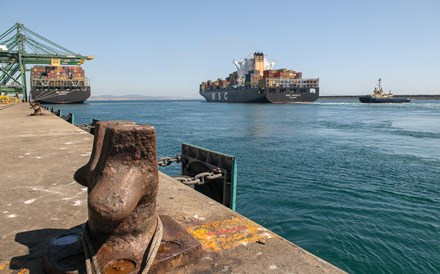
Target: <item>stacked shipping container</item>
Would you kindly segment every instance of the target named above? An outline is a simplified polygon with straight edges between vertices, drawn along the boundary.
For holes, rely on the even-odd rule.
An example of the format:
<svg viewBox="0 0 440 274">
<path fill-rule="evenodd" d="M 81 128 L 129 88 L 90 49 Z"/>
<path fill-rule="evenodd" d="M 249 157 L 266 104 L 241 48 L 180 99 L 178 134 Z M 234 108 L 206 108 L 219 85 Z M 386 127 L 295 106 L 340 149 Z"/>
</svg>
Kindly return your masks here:
<svg viewBox="0 0 440 274">
<path fill-rule="evenodd" d="M 89 85 L 88 80 L 86 79 L 84 70 L 78 66 L 34 66 L 31 70 L 31 81 L 32 87 L 36 88 L 41 87 L 84 87 Z"/>
<path fill-rule="evenodd" d="M 272 86 L 270 83 L 280 82 L 278 81 L 265 81 L 263 82 L 259 80 L 274 79 L 278 80 L 283 79 L 302 79 L 302 72 L 295 72 L 294 70 L 282 69 L 277 70 L 264 70 L 262 74 L 259 70 L 252 70 L 248 72 L 245 76 L 245 80 L 244 85 L 251 86 L 259 85 L 261 87 L 262 83 L 266 83 L 270 86 Z M 207 82 L 202 82 L 199 89 L 203 91 L 207 90 L 212 91 L 212 90 L 223 89 L 239 84 L 237 72 L 233 72 L 224 80 L 220 78 L 215 81 L 208 80 Z"/>
<path fill-rule="evenodd" d="M 223 89 L 227 88 L 230 84 L 231 83 L 227 80 L 222 80 L 224 79 L 220 78 L 215 81 L 208 80 L 207 82 L 202 82 L 201 86 L 200 84 L 200 89 L 204 91 L 207 90 L 212 90 Z"/>
<path fill-rule="evenodd" d="M 285 78 L 290 79 L 301 78 L 302 74 L 301 72 L 296 72 L 292 70 L 282 69 L 278 69 L 280 70 L 265 70 L 263 73 L 263 75 L 264 79 L 269 78 Z"/>
<path fill-rule="evenodd" d="M 75 66 L 34 66 L 31 71 L 31 79 L 40 79 L 44 80 L 48 79 L 59 80 L 84 80 L 85 76 L 85 72 L 81 67 Z"/>
</svg>

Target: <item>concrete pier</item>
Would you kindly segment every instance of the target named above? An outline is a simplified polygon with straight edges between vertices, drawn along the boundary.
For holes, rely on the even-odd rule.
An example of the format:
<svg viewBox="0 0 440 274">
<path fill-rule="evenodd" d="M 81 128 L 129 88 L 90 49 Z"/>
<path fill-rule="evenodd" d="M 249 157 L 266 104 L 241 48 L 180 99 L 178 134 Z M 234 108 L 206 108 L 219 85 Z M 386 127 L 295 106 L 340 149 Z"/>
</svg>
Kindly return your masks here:
<svg viewBox="0 0 440 274">
<path fill-rule="evenodd" d="M 73 176 L 74 172 L 88 161 L 92 148 L 93 136 L 43 109 L 43 116 L 29 116 L 33 112 L 26 103 L 0 107 L 0 233 L 0 273 L 42 273 L 43 258 L 50 240 L 66 230 L 83 223 L 87 220 L 87 189 L 74 181 Z M 159 176 L 158 213 L 170 216 L 201 242 L 205 254 L 201 259 L 180 269 L 176 269 L 174 273 L 342 273 L 343 271 L 304 250 L 252 221 L 204 196 L 160 172 Z"/>
</svg>

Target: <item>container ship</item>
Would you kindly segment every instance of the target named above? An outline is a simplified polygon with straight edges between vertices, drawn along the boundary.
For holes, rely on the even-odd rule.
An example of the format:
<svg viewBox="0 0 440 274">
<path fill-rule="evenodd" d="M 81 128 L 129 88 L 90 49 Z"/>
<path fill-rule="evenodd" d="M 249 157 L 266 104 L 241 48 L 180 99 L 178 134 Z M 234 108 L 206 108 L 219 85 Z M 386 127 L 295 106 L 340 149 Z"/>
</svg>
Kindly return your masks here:
<svg viewBox="0 0 440 274">
<path fill-rule="evenodd" d="M 77 66 L 34 66 L 31 70 L 31 89 L 30 93 L 33 101 L 51 104 L 60 104 L 83 103 L 90 97 L 91 91 L 89 83 L 89 79 L 85 77 L 85 72 L 81 67 Z"/>
<path fill-rule="evenodd" d="M 297 72 L 293 70 L 283 69 L 273 70 L 275 63 L 267 61 L 263 53 L 259 52 L 255 52 L 252 58 L 245 58 L 243 62 L 234 60 L 233 63 L 236 66 L 237 70 L 224 79 L 220 78 L 215 81 L 209 80 L 201 83 L 199 93 L 209 102 L 246 103 L 292 103 L 313 102 L 317 100 L 319 96 L 319 78 L 305 79 L 302 78 L 302 72 Z"/>
</svg>

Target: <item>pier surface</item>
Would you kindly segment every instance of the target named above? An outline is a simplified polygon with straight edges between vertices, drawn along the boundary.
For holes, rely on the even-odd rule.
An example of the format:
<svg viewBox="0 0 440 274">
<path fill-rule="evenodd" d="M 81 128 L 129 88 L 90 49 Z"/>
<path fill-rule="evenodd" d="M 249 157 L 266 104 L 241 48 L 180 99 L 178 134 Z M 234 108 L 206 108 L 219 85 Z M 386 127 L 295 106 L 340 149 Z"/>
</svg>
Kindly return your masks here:
<svg viewBox="0 0 440 274">
<path fill-rule="evenodd" d="M 43 258 L 50 240 L 66 230 L 83 223 L 87 220 L 87 189 L 75 182 L 72 174 L 89 160 L 94 136 L 44 110 L 44 116 L 29 116 L 33 112 L 26 103 L 0 107 L 0 142 L 1 146 L 0 161 L 0 273 L 42 273 Z M 159 174 L 158 213 L 170 216 L 201 242 L 205 255 L 193 264 L 176 271 L 176 273 L 206 272 L 219 273 L 344 273 L 343 271 L 315 256 L 237 213 L 232 211 L 164 174 Z"/>
</svg>

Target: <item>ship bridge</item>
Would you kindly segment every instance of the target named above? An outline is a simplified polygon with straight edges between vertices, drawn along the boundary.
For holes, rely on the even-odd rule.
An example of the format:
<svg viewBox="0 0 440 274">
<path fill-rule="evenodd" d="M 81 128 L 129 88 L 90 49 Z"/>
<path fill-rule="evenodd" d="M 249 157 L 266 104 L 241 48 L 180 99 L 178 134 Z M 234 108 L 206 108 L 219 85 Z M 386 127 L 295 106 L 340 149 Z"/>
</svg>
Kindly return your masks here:
<svg viewBox="0 0 440 274">
<path fill-rule="evenodd" d="M 271 70 L 275 66 L 275 62 L 273 61 L 269 62 L 265 57 L 263 53 L 257 52 L 255 52 L 252 58 L 246 58 L 242 61 L 233 60 L 233 64 L 237 67 L 238 77 L 242 78 L 246 77 L 245 76 L 249 71 L 256 70 L 260 71 L 262 77 L 263 74 L 262 74 L 264 70 Z"/>
</svg>

